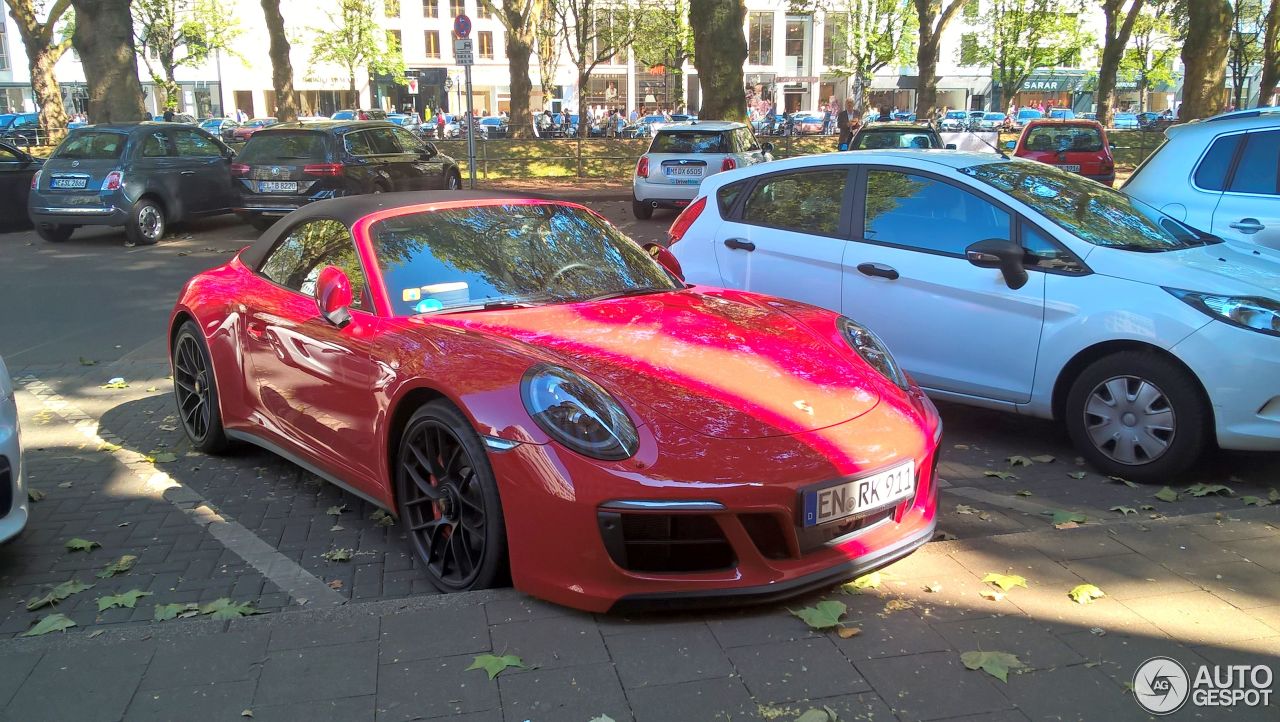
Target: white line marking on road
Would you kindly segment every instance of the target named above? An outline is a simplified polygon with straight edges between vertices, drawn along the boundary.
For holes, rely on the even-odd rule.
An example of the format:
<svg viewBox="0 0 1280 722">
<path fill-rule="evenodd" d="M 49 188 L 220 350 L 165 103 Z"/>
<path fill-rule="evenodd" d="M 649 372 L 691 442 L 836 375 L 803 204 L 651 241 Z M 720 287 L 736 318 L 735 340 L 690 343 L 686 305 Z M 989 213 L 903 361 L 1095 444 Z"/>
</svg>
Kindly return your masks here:
<svg viewBox="0 0 1280 722">
<path fill-rule="evenodd" d="M 132 470 L 138 483 L 135 492 L 166 500 L 185 513 L 187 517 L 298 602 L 342 604 L 345 598 L 295 562 L 282 554 L 235 520 L 220 513 L 201 495 L 157 468 L 145 455 L 125 448 L 124 440 L 109 431 L 103 431 L 96 420 L 60 396 L 49 386 L 31 374 L 17 379 L 25 390 L 38 400 L 45 409 L 59 416 L 91 443 L 98 445 L 109 444 L 120 448 L 110 455 Z"/>
</svg>

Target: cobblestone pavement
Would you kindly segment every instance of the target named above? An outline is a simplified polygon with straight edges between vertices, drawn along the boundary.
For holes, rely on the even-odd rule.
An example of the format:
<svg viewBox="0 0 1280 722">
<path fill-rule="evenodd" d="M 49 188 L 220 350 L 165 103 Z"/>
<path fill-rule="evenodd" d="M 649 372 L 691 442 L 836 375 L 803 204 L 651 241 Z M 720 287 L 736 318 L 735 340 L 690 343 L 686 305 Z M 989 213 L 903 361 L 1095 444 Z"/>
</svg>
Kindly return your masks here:
<svg viewBox="0 0 1280 722">
<path fill-rule="evenodd" d="M 257 719 L 336 719 L 588 720 L 605 713 L 615 720 L 791 719 L 809 707 L 828 705 L 845 719 L 1145 719 L 1124 688 L 1138 661 L 1162 652 L 1185 663 L 1243 663 L 1280 650 L 1280 506 L 1246 507 L 1245 496 L 1265 499 L 1280 482 L 1280 460 L 1273 455 L 1214 454 L 1188 479 L 1172 485 L 1180 497 L 1171 503 L 1153 498 L 1161 486 L 1129 485 L 1080 466 L 1062 428 L 1044 421 L 945 405 L 941 539 L 888 569 L 881 589 L 860 595 L 828 594 L 747 611 L 630 619 L 584 615 L 537 602 L 511 590 L 449 596 L 432 595 L 396 526 L 375 518 L 373 507 L 267 452 L 244 446 L 219 459 L 191 452 L 177 426 L 163 354 L 163 324 L 179 278 L 225 259 L 244 229 L 211 221 L 210 226 L 139 255 L 95 234 L 57 249 L 25 246 L 22 234 L 0 235 L 0 283 L 0 301 L 16 303 L 21 334 L 0 339 L 17 384 L 30 484 L 39 493 L 26 534 L 0 549 L 0 674 L 0 720 L 237 719 L 249 708 Z M 154 622 L 157 605 L 205 603 L 225 597 L 269 613 L 242 620 L 182 619 Z M 812 632 L 787 611 L 824 598 L 845 602 L 857 637 Z M 958 653 L 974 649 L 1010 651 L 1033 669 L 1002 682 L 962 667 Z M 71 293 L 111 258 L 122 259 L 89 288 L 103 299 L 91 316 L 61 298 L 44 317 L 37 297 Z M 507 670 L 496 681 L 464 668 L 483 652 L 517 654 L 536 670 Z M 1030 581 L 995 603 L 978 596 L 988 571 L 1021 574 Z M 51 610 L 65 614 L 78 625 L 64 634 L 17 639 Z M 27 604 L 71 578 L 94 587 L 29 612 Z M 1108 596 L 1087 608 L 1066 600 L 1066 590 L 1083 581 L 1100 585 Z M 100 599 L 133 591 L 148 593 L 129 606 L 99 609 Z M 125 554 L 137 558 L 125 574 L 97 576 Z M 1084 515 L 1079 528 L 1054 528 L 1057 511 Z M 1229 719 L 1277 719 L 1274 708 L 1238 712 Z M 658 219 L 631 232 L 658 237 L 670 219 Z M 1216 710 L 1182 711 L 1173 719 L 1220 719 Z M 1195 482 L 1230 487 L 1198 497 L 1186 489 Z M 88 553 L 64 547 L 74 537 L 99 544 Z M 625 203 L 599 204 L 609 218 L 626 216 Z M 350 562 L 325 559 L 332 550 L 351 550 Z M 118 376 L 128 388 L 102 388 Z M 62 284 L 32 283 L 34 273 Z"/>
</svg>

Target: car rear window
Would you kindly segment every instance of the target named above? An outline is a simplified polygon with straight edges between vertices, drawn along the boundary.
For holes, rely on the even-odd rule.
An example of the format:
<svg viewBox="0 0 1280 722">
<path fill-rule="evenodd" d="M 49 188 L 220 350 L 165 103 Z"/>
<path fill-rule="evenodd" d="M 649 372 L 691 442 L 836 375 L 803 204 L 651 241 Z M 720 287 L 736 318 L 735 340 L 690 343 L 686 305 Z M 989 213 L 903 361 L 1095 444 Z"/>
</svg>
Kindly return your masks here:
<svg viewBox="0 0 1280 722">
<path fill-rule="evenodd" d="M 307 161 L 322 162 L 328 159 L 324 133 L 315 131 L 273 131 L 253 134 L 238 157 L 238 161 L 245 164 L 264 164 L 277 163 L 292 164 L 296 161 Z"/>
<path fill-rule="evenodd" d="M 107 160 L 120 158 L 127 139 L 126 135 L 120 133 L 104 131 L 75 131 L 58 149 L 52 157 L 79 160 Z"/>
<path fill-rule="evenodd" d="M 1102 136 L 1097 128 L 1088 126 L 1051 125 L 1031 128 L 1026 139 L 1026 149 L 1034 151 L 1051 151 L 1096 152 L 1101 150 L 1103 146 Z"/>
<path fill-rule="evenodd" d="M 660 132 L 654 139 L 648 152 L 659 153 L 726 153 L 728 146 L 721 131 L 703 131 L 681 130 L 683 131 Z"/>
<path fill-rule="evenodd" d="M 1217 138 L 1212 144 L 1197 168 L 1194 175 L 1195 184 L 1201 188 L 1208 190 L 1223 190 L 1229 170 L 1234 159 L 1239 145 L 1245 136 L 1241 133 Z"/>
<path fill-rule="evenodd" d="M 932 134 L 926 131 L 892 130 L 868 130 L 859 134 L 855 145 L 855 149 L 865 150 L 870 149 L 927 148 L 939 148 Z"/>
</svg>

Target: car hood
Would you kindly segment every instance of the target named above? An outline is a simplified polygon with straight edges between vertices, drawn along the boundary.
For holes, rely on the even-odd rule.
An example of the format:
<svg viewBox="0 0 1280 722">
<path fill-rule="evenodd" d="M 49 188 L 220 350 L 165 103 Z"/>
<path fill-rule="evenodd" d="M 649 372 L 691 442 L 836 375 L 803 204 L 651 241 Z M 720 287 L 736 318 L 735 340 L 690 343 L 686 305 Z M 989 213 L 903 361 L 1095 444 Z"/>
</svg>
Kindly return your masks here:
<svg viewBox="0 0 1280 722">
<path fill-rule="evenodd" d="M 719 438 L 758 438 L 789 435 L 832 426 L 860 416 L 876 406 L 883 380 L 851 351 L 757 297 L 737 293 L 713 294 L 691 290 L 589 303 L 561 304 L 509 311 L 480 312 L 436 317 L 437 322 L 516 341 L 531 348 L 531 361 L 542 361 L 550 351 L 563 364 L 592 378 L 626 404 L 665 416 L 696 433 Z"/>
<path fill-rule="evenodd" d="M 1164 287 L 1218 294 L 1259 295 L 1280 300 L 1280 255 L 1224 242 L 1177 251 L 1154 253 L 1140 253 L 1097 247 L 1084 260 L 1095 272 Z"/>
</svg>

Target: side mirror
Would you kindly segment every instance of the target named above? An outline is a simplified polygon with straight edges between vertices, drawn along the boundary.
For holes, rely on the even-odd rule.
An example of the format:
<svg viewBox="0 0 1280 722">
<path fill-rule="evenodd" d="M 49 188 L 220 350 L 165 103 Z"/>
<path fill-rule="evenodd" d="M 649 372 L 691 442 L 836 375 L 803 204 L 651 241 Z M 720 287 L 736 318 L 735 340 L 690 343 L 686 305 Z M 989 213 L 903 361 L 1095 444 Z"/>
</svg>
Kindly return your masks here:
<svg viewBox="0 0 1280 722">
<path fill-rule="evenodd" d="M 1009 150 L 1014 150 L 1016 147 L 1016 141 L 1006 141 L 1005 148 Z"/>
<path fill-rule="evenodd" d="M 1116 144 L 1112 141 L 1108 143 L 1108 147 L 1113 150 L 1116 149 Z"/>
<path fill-rule="evenodd" d="M 958 148 L 957 144 L 953 143 L 949 143 L 945 145 L 946 150 L 947 149 L 955 150 Z"/>
<path fill-rule="evenodd" d="M 345 273 L 337 267 L 330 265 L 321 270 L 315 286 L 315 297 L 320 314 L 329 322 L 339 328 L 343 328 L 351 322 L 351 316 L 349 310 L 353 298 L 350 282 Z"/>
<path fill-rule="evenodd" d="M 656 262 L 682 282 L 684 281 L 684 276 L 682 268 L 679 262 L 669 249 L 657 243 L 650 242 L 643 245 L 642 247 Z"/>
<path fill-rule="evenodd" d="M 971 244 L 965 251 L 966 258 L 972 265 L 982 268 L 995 268 L 1000 270 L 1008 287 L 1013 290 L 1021 289 L 1029 279 L 1023 263 L 1024 249 L 1011 241 L 999 239 L 988 239 Z"/>
<path fill-rule="evenodd" d="M 761 144 L 761 148 L 762 152 L 767 153 L 771 153 L 774 149 L 774 145 L 770 142 L 766 142 Z"/>
</svg>

